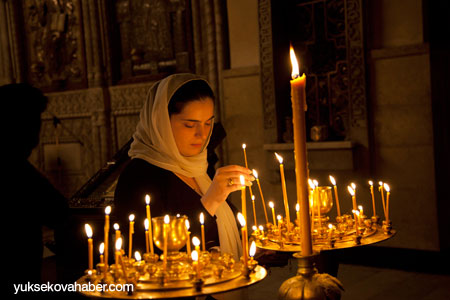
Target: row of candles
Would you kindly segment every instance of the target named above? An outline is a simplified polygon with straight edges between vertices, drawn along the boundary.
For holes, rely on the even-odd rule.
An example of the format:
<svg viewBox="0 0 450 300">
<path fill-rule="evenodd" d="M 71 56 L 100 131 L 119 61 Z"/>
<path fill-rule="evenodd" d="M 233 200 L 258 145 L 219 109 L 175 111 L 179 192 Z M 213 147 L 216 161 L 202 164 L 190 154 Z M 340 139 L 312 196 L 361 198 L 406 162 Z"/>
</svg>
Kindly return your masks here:
<svg viewBox="0 0 450 300">
<path fill-rule="evenodd" d="M 185 224 L 187 240 L 186 247 L 188 257 L 191 257 L 194 269 L 198 268 L 199 253 L 206 250 L 204 220 L 204 216 L 201 212 L 199 219 L 201 226 L 201 240 L 195 236 L 190 239 L 190 222 L 186 219 Z M 246 220 L 242 214 L 238 213 L 237 217 L 242 227 L 242 245 L 244 250 L 243 257 L 243 262 L 244 268 L 255 264 L 254 257 L 256 250 L 256 246 L 255 241 L 248 247 L 248 236 L 246 226 Z M 106 206 L 105 211 L 104 240 L 99 247 L 100 259 L 100 263 L 103 267 L 104 274 L 106 274 L 108 264 L 110 220 L 111 206 Z M 146 205 L 146 211 L 147 217 L 144 222 L 146 246 L 146 254 L 153 258 L 153 262 L 157 260 L 157 256 L 154 251 L 152 226 L 148 219 L 151 217 L 150 200 L 149 194 L 145 196 Z M 115 265 L 124 265 L 123 260 L 123 249 L 122 251 L 123 239 L 119 224 L 115 223 L 113 227 L 115 231 Z M 163 270 L 165 273 L 167 266 L 167 256 L 168 234 L 170 219 L 170 215 L 165 215 L 163 229 L 163 249 L 162 262 Z M 85 224 L 85 230 L 88 241 L 88 271 L 94 271 L 93 246 L 93 232 L 92 228 L 89 224 Z M 133 251 L 133 240 L 135 217 L 134 213 L 129 215 L 129 234 L 128 259 L 131 260 Z M 139 252 L 136 250 L 135 255 L 136 262 L 139 263 L 142 258 Z M 191 251 L 191 240 L 196 250 Z"/>
</svg>

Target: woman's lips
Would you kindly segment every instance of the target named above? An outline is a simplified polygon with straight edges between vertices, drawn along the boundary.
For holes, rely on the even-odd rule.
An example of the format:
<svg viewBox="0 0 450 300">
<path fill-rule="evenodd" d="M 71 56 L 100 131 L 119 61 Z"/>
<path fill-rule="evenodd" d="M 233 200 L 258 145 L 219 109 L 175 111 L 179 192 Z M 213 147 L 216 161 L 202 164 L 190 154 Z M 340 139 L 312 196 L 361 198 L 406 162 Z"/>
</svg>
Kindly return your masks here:
<svg viewBox="0 0 450 300">
<path fill-rule="evenodd" d="M 191 144 L 192 147 L 197 147 L 195 148 L 200 147 L 203 145 L 201 144 Z"/>
</svg>

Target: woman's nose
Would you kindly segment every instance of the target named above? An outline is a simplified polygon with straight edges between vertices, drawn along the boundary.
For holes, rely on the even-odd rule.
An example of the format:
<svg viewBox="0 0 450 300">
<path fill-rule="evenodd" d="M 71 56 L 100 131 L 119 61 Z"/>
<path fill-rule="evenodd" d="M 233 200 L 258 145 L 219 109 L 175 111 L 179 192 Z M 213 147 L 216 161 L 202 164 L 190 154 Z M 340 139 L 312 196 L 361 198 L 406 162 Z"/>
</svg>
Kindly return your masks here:
<svg viewBox="0 0 450 300">
<path fill-rule="evenodd" d="M 198 127 L 197 125 L 196 136 L 198 136 L 204 138 L 205 138 L 208 133 L 208 129 L 204 126 L 200 125 Z"/>
</svg>

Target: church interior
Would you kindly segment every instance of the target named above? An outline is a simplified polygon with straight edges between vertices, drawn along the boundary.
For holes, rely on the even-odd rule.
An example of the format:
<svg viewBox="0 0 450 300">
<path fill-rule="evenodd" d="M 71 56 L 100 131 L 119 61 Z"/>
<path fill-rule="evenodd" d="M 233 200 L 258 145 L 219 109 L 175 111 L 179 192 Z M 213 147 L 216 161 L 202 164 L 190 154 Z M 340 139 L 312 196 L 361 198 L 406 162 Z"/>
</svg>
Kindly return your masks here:
<svg viewBox="0 0 450 300">
<path fill-rule="evenodd" d="M 346 185 L 356 182 L 358 201 L 369 215 L 373 212 L 368 180 L 375 182 L 376 210 L 383 211 L 377 182 L 389 182 L 391 192 L 390 215 L 396 233 L 391 238 L 375 244 L 331 251 L 338 265 L 333 274 L 344 284 L 343 299 L 450 299 L 450 267 L 447 261 L 450 247 L 450 199 L 447 191 L 449 162 L 450 42 L 449 2 L 445 1 L 423 0 L 142 0 L 52 0 L 29 1 L 2 0 L 0 4 L 0 85 L 25 82 L 41 89 L 48 98 L 47 109 L 42 113 L 39 143 L 28 159 L 66 198 L 71 212 L 82 225 L 89 220 L 94 226 L 94 235 L 102 236 L 103 208 L 114 203 L 114 188 L 119 174 L 128 159 L 127 151 L 149 88 L 157 81 L 173 73 L 196 73 L 209 81 L 216 95 L 215 122 L 219 137 L 211 152 L 211 165 L 215 167 L 232 164 L 244 165 L 242 144 L 245 144 L 249 168 L 257 170 L 266 202 L 273 201 L 280 210 L 283 204 L 279 167 L 274 151 L 284 156 L 287 196 L 292 202 L 297 197 L 290 88 L 291 70 L 289 47 L 294 47 L 300 66 L 300 72 L 306 75 L 306 141 L 309 175 L 323 185 L 331 186 L 329 176 L 336 178 L 341 211 L 351 212 L 352 201 Z M 249 287 L 249 299 L 275 299 L 281 283 L 296 274 L 296 262 L 292 257 L 269 269 L 266 280 Z M 42 277 L 45 282 L 60 280 L 56 267 L 52 229 L 43 229 L 44 253 Z M 85 233 L 80 229 L 72 239 L 79 245 L 81 262 L 87 261 Z M 256 202 L 256 219 L 264 223 L 264 213 L 260 202 Z M 230 195 L 231 202 L 240 207 L 240 193 Z M 334 206 L 329 213 L 330 219 L 335 219 L 337 212 Z M 251 202 L 247 202 L 247 210 L 252 211 Z M 252 192 L 259 195 L 255 184 Z"/>
</svg>

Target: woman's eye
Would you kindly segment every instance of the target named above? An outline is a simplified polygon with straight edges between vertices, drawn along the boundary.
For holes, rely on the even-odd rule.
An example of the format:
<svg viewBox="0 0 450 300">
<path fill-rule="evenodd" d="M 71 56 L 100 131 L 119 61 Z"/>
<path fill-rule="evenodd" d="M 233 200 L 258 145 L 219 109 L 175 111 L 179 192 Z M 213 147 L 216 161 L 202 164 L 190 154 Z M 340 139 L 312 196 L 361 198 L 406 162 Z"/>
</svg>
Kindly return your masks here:
<svg viewBox="0 0 450 300">
<path fill-rule="evenodd" d="M 205 126 L 211 126 L 211 123 L 205 123 Z"/>
<path fill-rule="evenodd" d="M 189 128 L 193 128 L 194 126 L 194 124 L 188 123 L 183 124 L 185 125 L 185 127 Z"/>
</svg>

